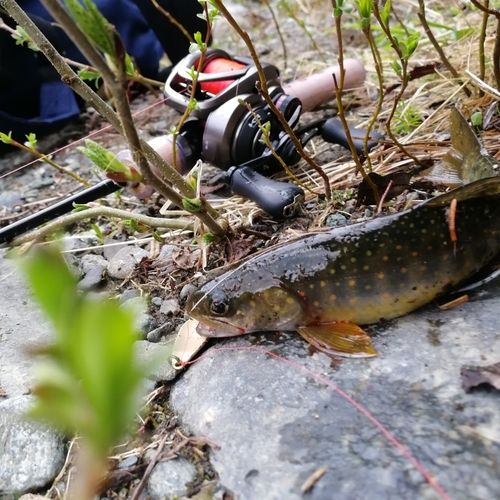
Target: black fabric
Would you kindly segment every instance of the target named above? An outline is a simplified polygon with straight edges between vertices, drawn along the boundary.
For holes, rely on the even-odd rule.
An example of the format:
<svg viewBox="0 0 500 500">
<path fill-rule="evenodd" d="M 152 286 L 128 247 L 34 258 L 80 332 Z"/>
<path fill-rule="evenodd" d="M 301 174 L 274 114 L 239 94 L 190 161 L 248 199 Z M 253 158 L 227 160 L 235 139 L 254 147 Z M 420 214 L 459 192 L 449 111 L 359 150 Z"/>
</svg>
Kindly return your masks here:
<svg viewBox="0 0 500 500">
<path fill-rule="evenodd" d="M 189 53 L 189 48 L 190 42 L 183 32 L 174 24 L 170 22 L 166 16 L 157 9 L 151 0 L 134 0 L 139 9 L 158 39 L 169 59 L 174 65 Z M 157 3 L 166 11 L 192 35 L 196 32 L 200 31 L 205 39 L 207 30 L 207 26 L 205 21 L 196 15 L 203 12 L 203 8 L 197 0 L 157 0 Z"/>
</svg>

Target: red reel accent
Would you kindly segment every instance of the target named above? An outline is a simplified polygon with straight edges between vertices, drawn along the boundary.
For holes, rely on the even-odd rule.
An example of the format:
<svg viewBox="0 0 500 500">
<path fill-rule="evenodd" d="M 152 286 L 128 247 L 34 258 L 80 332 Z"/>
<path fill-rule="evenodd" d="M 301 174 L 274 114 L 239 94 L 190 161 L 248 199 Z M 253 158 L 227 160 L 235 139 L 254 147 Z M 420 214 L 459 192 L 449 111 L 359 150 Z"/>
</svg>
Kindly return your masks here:
<svg viewBox="0 0 500 500">
<path fill-rule="evenodd" d="M 222 58 L 215 58 L 208 62 L 203 69 L 203 73 L 212 74 L 236 70 L 241 69 L 246 67 L 246 65 L 235 61 Z M 234 80 L 221 80 L 223 81 L 207 82 L 200 83 L 201 89 L 211 93 L 217 95 L 234 82 Z"/>
</svg>

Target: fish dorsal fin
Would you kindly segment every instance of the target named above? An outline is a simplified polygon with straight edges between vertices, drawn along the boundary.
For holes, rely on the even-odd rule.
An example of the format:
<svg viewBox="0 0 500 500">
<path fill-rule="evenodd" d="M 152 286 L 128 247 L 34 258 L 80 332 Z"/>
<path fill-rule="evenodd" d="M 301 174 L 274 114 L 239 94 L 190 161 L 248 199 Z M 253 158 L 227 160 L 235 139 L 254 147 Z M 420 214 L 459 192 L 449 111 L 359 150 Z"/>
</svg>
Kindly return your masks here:
<svg viewBox="0 0 500 500">
<path fill-rule="evenodd" d="M 347 357 L 372 357 L 378 355 L 368 334 L 358 326 L 352 323 L 339 321 L 297 328 L 297 332 L 314 347 L 328 354 L 332 354 Z"/>
<path fill-rule="evenodd" d="M 487 155 L 488 153 L 463 115 L 456 106 L 451 109 L 451 135 L 452 151 L 463 158 L 465 158 L 470 155 L 478 156 L 482 154 Z"/>
<path fill-rule="evenodd" d="M 459 187 L 425 202 L 419 206 L 435 207 L 447 205 L 453 200 L 462 201 L 471 200 L 477 198 L 492 196 L 500 194 L 500 177 L 490 177 L 488 178 L 480 179 L 463 186 Z"/>
</svg>

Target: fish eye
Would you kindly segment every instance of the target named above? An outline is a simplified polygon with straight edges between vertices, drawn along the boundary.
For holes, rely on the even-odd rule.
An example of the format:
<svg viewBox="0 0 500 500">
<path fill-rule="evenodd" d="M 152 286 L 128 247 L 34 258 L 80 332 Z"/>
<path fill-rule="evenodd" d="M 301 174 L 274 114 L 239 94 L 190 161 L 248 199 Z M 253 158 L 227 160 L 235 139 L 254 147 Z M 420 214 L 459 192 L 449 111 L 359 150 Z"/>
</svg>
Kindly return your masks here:
<svg viewBox="0 0 500 500">
<path fill-rule="evenodd" d="M 210 311 L 214 314 L 219 316 L 223 315 L 227 313 L 229 309 L 229 301 L 225 294 L 217 294 L 217 296 L 213 296 L 210 305 Z"/>
<path fill-rule="evenodd" d="M 225 301 L 217 300 L 213 300 L 215 301 L 212 301 L 210 306 L 211 312 L 217 315 L 223 315 L 227 312 L 229 308 L 229 304 Z"/>
</svg>

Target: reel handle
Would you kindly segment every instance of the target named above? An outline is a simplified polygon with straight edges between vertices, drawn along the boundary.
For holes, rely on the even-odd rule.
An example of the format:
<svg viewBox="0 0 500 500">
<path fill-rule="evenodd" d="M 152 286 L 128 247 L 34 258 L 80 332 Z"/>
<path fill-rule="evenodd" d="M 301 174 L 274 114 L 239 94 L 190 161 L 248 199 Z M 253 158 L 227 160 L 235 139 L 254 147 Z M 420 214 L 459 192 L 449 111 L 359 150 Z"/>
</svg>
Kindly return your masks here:
<svg viewBox="0 0 500 500">
<path fill-rule="evenodd" d="M 347 149 L 350 147 L 347 138 L 342 122 L 337 118 L 329 118 L 323 125 L 321 129 L 321 136 L 324 141 L 340 145 Z M 349 126 L 349 130 L 358 155 L 364 155 L 364 143 L 366 134 L 366 130 Z M 384 139 L 384 135 L 376 131 L 371 130 L 367 146 L 368 151 L 377 146 L 380 140 Z"/>
<path fill-rule="evenodd" d="M 262 209 L 272 217 L 277 219 L 293 217 L 302 204 L 304 199 L 304 192 L 300 187 L 293 184 L 278 181 L 270 179 L 256 172 L 253 168 L 247 167 L 237 167 L 233 166 L 226 172 L 226 182 L 231 188 L 234 193 L 250 199 L 257 203 Z"/>
</svg>

